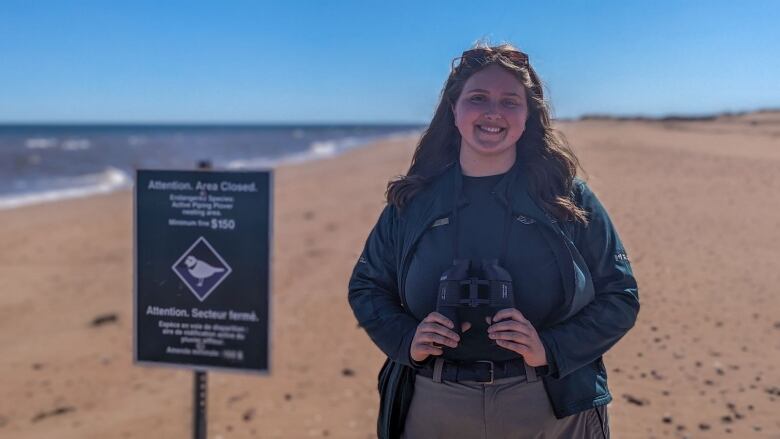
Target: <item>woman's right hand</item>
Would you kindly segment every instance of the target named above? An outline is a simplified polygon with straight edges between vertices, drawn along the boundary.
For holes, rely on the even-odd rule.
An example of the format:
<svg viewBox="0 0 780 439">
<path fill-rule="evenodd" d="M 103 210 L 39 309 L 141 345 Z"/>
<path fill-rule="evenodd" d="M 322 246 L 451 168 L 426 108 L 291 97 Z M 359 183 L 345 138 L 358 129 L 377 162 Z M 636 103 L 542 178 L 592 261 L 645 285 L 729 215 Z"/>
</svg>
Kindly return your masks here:
<svg viewBox="0 0 780 439">
<path fill-rule="evenodd" d="M 427 359 L 430 355 L 439 356 L 443 354 L 443 350 L 441 346 L 447 346 L 452 348 L 456 348 L 460 340 L 460 336 L 452 330 L 454 326 L 453 322 L 443 315 L 434 311 L 427 315 L 418 326 L 411 344 L 410 353 L 411 357 L 415 362 L 420 363 Z M 472 326 L 468 321 L 462 324 L 462 332 L 466 331 Z"/>
</svg>

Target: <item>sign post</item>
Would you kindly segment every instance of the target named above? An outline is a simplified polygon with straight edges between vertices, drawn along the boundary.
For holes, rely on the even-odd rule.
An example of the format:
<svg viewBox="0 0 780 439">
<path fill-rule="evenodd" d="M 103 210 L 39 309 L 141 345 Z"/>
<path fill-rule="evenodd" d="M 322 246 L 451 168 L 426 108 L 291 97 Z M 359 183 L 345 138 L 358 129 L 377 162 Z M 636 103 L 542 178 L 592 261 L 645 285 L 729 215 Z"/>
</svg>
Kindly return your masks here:
<svg viewBox="0 0 780 439">
<path fill-rule="evenodd" d="M 266 374 L 269 370 L 270 265 L 272 202 L 272 176 L 270 172 L 226 172 L 138 170 L 135 195 L 134 358 L 135 364 L 180 367 L 195 370 L 194 432 L 196 438 L 205 438 L 206 416 L 206 370 L 240 371 Z"/>
<path fill-rule="evenodd" d="M 193 427 L 193 435 L 194 439 L 206 439 L 207 425 L 207 372 L 205 371 L 196 370 L 194 373 L 194 387 L 193 410 L 193 418 L 194 422 Z"/>
</svg>

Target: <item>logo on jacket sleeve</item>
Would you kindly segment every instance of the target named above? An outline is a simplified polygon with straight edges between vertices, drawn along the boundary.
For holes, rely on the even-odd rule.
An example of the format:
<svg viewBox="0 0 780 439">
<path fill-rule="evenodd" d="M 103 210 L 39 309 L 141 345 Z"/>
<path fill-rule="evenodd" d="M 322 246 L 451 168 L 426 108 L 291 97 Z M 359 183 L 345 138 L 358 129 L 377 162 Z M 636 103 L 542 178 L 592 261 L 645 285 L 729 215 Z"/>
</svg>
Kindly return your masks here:
<svg viewBox="0 0 780 439">
<path fill-rule="evenodd" d="M 614 255 L 614 258 L 616 262 L 624 262 L 628 263 L 629 259 L 625 251 L 620 251 Z"/>
</svg>

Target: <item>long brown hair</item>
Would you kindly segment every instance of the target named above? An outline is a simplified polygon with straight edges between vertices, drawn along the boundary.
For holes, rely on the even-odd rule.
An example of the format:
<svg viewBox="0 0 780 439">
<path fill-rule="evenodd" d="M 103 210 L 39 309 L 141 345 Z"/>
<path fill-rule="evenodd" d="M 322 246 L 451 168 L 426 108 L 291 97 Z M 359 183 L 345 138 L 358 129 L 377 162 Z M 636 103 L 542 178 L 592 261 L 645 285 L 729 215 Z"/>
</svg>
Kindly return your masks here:
<svg viewBox="0 0 780 439">
<path fill-rule="evenodd" d="M 525 88 L 528 111 L 528 115 L 524 132 L 516 144 L 517 159 L 528 176 L 529 191 L 546 211 L 560 221 L 573 220 L 587 223 L 586 212 L 576 206 L 570 195 L 579 162 L 563 135 L 553 128 L 548 106 L 544 99 L 542 83 L 528 61 L 528 56 L 510 44 L 494 46 L 479 44 L 453 61 L 453 67 L 443 89 L 440 100 L 430 124 L 423 134 L 416 148 L 407 174 L 391 180 L 388 184 L 386 195 L 388 202 L 401 210 L 413 196 L 458 160 L 461 137 L 456 125 L 452 106 L 458 99 L 466 82 L 472 75 L 488 66 L 496 64 L 513 74 Z"/>
</svg>

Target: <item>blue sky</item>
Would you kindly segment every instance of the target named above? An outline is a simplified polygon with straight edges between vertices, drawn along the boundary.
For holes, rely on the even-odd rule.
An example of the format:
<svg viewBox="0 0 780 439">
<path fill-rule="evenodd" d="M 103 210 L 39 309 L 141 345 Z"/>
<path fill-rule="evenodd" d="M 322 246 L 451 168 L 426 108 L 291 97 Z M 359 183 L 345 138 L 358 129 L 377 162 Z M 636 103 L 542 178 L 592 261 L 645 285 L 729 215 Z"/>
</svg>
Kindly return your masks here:
<svg viewBox="0 0 780 439">
<path fill-rule="evenodd" d="M 556 117 L 575 117 L 589 113 L 644 115 L 692 114 L 780 107 L 780 1 L 619 1 L 514 1 L 491 2 L 428 1 L 271 2 L 251 1 L 55 1 L 3 0 L 0 4 L 0 122 L 400 122 L 427 123 L 432 113 L 451 61 L 477 39 L 509 40 L 527 52 L 545 82 Z"/>
</svg>

